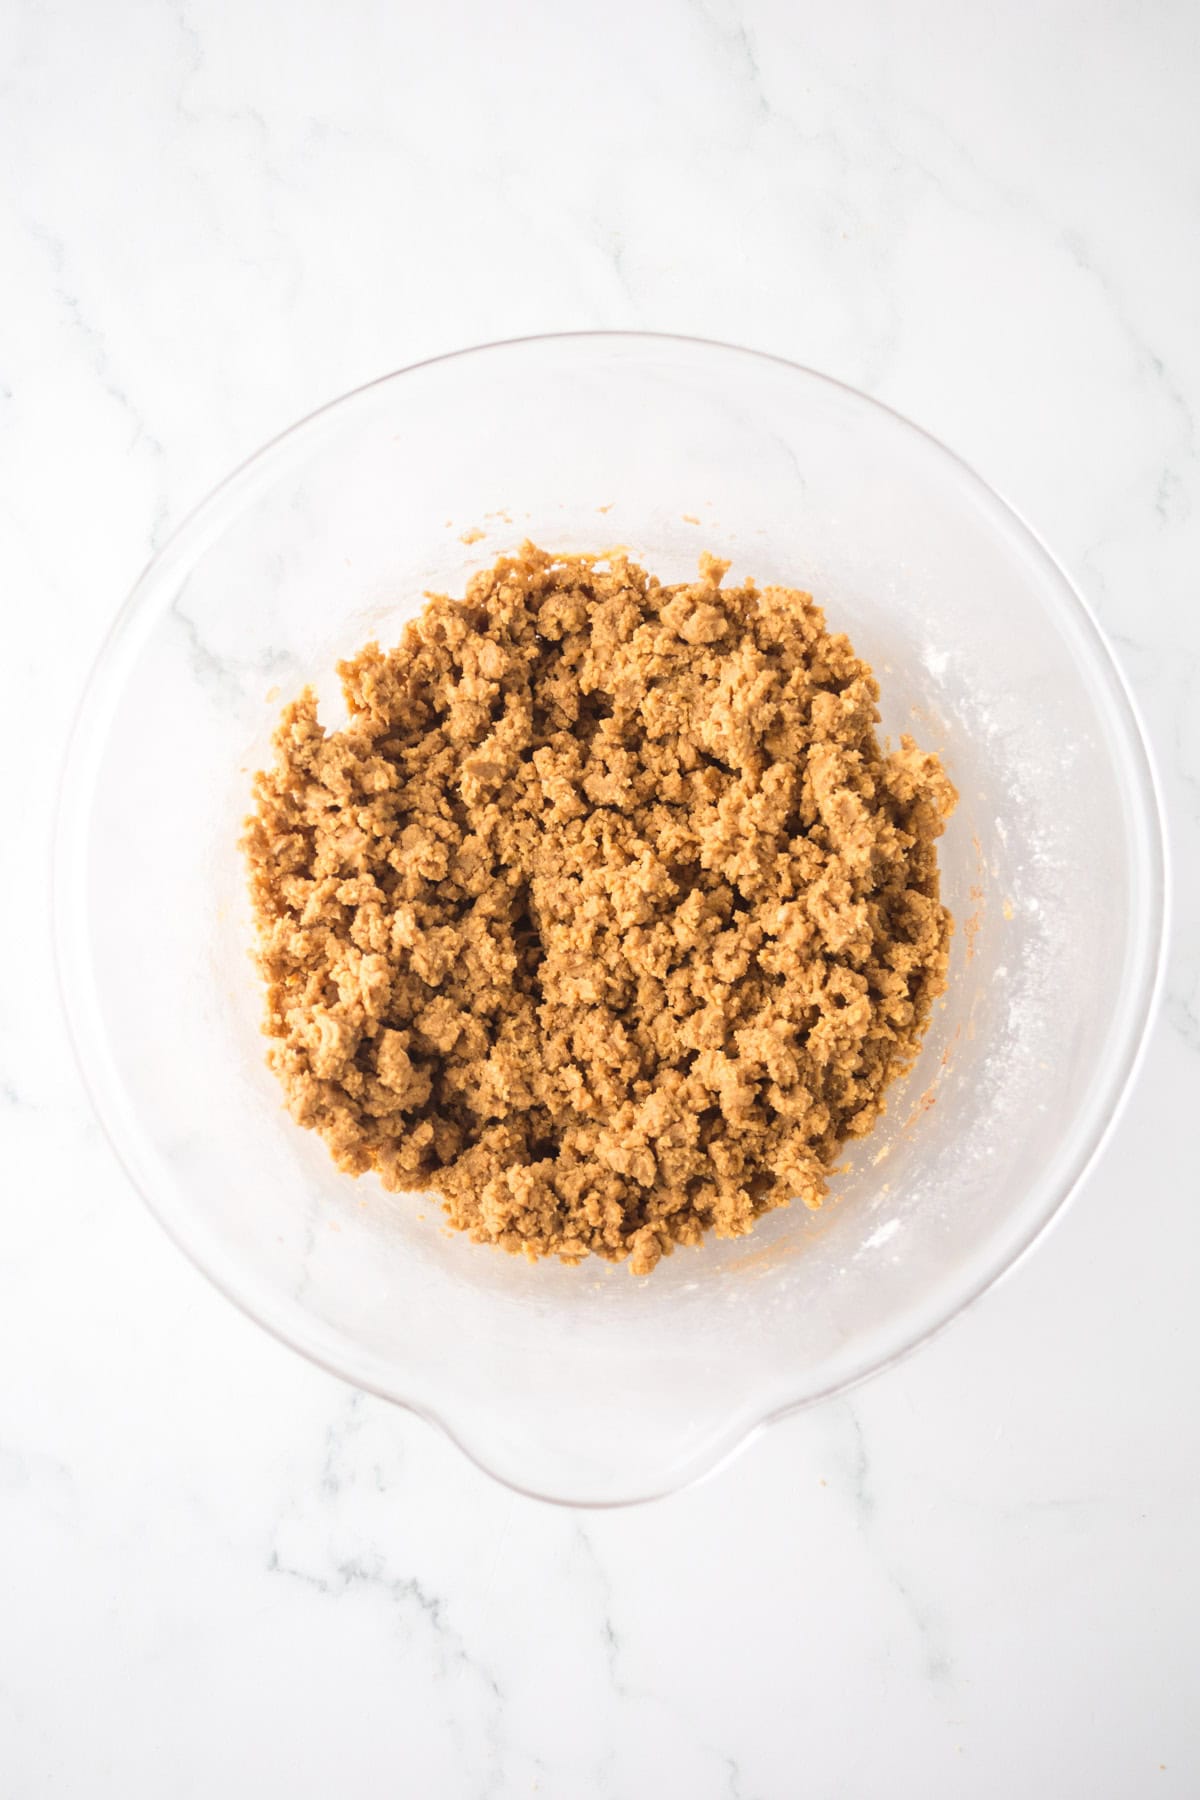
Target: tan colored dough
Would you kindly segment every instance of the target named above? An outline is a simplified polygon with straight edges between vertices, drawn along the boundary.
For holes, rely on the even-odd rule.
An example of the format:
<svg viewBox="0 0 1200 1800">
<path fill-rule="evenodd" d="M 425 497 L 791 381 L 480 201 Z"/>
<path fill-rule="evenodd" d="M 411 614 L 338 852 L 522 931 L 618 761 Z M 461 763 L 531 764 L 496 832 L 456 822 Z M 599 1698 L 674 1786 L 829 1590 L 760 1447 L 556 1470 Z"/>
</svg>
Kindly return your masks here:
<svg viewBox="0 0 1200 1800">
<path fill-rule="evenodd" d="M 529 544 L 471 581 L 464 601 L 434 597 L 391 652 L 371 644 L 339 668 L 351 716 L 344 730 L 325 732 L 308 689 L 284 710 L 245 836 L 273 1063 L 296 1121 L 321 1133 L 339 1166 L 353 1175 L 374 1169 L 389 1189 L 438 1191 L 452 1225 L 509 1250 L 574 1260 L 595 1252 L 645 1273 L 675 1244 L 746 1233 L 760 1214 L 796 1198 L 819 1206 L 840 1143 L 871 1128 L 891 1080 L 912 1061 L 945 975 L 951 919 L 940 902 L 935 842 L 957 798 L 937 759 L 907 739 L 889 756 L 876 743 L 877 682 L 805 593 L 720 585 L 728 565 L 703 556 L 698 581 L 668 588 L 621 555 L 554 557 Z"/>
</svg>

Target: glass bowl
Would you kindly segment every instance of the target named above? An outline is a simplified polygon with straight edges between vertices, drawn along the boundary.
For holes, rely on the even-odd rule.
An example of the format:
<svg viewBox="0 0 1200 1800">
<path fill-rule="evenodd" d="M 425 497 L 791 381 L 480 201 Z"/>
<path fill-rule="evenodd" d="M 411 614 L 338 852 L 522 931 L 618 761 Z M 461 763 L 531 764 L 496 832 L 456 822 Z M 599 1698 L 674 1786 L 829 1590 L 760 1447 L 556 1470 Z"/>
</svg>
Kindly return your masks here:
<svg viewBox="0 0 1200 1800">
<path fill-rule="evenodd" d="M 853 1383 L 923 1341 L 1014 1264 L 1060 1208 L 1098 1149 L 1129 1081 L 1154 997 L 1164 923 L 1164 853 L 1152 772 L 1128 693 L 1087 610 L 1047 551 L 975 474 L 920 429 L 840 384 L 780 360 L 713 343 L 633 333 L 530 339 L 466 351 L 393 374 L 324 408 L 258 453 L 193 514 L 142 575 L 102 650 L 81 708 L 64 778 L 56 846 L 56 933 L 64 995 L 84 1075 L 116 1151 L 159 1219 L 196 1264 L 252 1317 L 326 1368 L 437 1423 L 481 1466 L 516 1488 L 560 1501 L 609 1504 L 668 1492 L 709 1470 L 765 1422 Z M 678 1251 L 645 1280 L 606 1263 L 532 1265 L 448 1233 L 436 1201 L 339 1174 L 319 1138 L 293 1125 L 265 1061 L 239 832 L 282 700 L 314 682 L 327 720 L 339 716 L 334 662 L 372 637 L 391 643 L 430 589 L 460 593 L 469 574 L 527 535 L 551 550 L 625 545 L 665 580 L 691 576 L 703 549 L 731 558 L 734 575 L 810 589 L 881 677 L 884 731 L 941 750 L 962 799 L 942 844 L 943 892 L 957 919 L 948 995 L 938 1006 L 920 1059 L 872 1135 L 849 1148 L 825 1208 L 769 1214 L 750 1238 Z"/>
</svg>

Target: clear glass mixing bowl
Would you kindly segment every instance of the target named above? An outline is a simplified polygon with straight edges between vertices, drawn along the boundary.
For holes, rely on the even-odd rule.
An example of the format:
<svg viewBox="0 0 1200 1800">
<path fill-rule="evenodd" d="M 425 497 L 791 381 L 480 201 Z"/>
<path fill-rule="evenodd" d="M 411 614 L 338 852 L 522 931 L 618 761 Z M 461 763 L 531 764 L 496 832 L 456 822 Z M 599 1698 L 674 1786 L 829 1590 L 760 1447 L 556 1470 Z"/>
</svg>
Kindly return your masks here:
<svg viewBox="0 0 1200 1800">
<path fill-rule="evenodd" d="M 143 574 L 104 646 L 82 706 L 62 788 L 56 872 L 56 922 L 63 990 L 84 1074 L 118 1155 L 170 1234 L 225 1293 L 281 1338 L 339 1375 L 436 1421 L 484 1468 L 518 1488 L 568 1502 L 615 1502 L 666 1492 L 704 1473 L 766 1421 L 862 1378 L 929 1336 L 1012 1265 L 1061 1206 L 1101 1144 L 1132 1071 L 1153 999 L 1164 922 L 1163 848 L 1153 777 L 1129 697 L 1091 617 L 1047 551 L 972 471 L 916 427 L 837 383 L 779 360 L 720 345 L 652 335 L 586 334 L 486 346 L 398 372 L 325 408 L 264 449 L 200 507 Z M 645 1280 L 605 1263 L 532 1265 L 446 1233 L 436 1202 L 339 1175 L 320 1140 L 291 1123 L 264 1058 L 238 834 L 282 699 L 312 681 L 336 719 L 335 660 L 373 636 L 390 643 L 430 589 L 459 593 L 469 573 L 527 535 L 553 550 L 625 544 L 665 579 L 690 576 L 704 548 L 732 559 L 733 574 L 809 588 L 881 676 L 885 731 L 941 749 L 962 797 L 942 848 L 944 893 L 957 918 L 950 985 L 918 1063 L 873 1135 L 850 1148 L 829 1205 L 771 1214 L 749 1239 L 677 1252 Z"/>
</svg>

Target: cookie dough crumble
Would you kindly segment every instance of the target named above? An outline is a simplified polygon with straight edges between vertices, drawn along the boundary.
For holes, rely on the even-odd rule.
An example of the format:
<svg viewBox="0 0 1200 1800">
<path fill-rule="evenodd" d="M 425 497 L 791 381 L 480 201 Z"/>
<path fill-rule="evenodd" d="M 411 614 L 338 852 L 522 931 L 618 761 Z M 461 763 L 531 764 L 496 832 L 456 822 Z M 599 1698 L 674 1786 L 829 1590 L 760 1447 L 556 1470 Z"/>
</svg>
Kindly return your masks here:
<svg viewBox="0 0 1200 1800">
<path fill-rule="evenodd" d="M 940 903 L 936 841 L 957 797 L 938 760 L 906 738 L 889 754 L 876 741 L 878 684 L 806 593 L 722 582 L 729 565 L 705 555 L 697 581 L 665 586 L 625 556 L 552 556 L 529 544 L 470 581 L 464 600 L 434 596 L 391 651 L 372 643 L 339 667 L 350 717 L 344 729 L 323 730 L 311 689 L 285 708 L 245 835 L 271 1059 L 295 1121 L 318 1132 L 348 1174 L 374 1170 L 390 1190 L 436 1190 L 454 1227 L 513 1252 L 622 1259 L 642 1275 L 676 1245 L 745 1234 L 761 1214 L 797 1199 L 818 1207 L 841 1143 L 868 1131 L 884 1107 L 887 1084 L 914 1061 L 933 1001 L 944 987 L 951 919 Z"/>
</svg>

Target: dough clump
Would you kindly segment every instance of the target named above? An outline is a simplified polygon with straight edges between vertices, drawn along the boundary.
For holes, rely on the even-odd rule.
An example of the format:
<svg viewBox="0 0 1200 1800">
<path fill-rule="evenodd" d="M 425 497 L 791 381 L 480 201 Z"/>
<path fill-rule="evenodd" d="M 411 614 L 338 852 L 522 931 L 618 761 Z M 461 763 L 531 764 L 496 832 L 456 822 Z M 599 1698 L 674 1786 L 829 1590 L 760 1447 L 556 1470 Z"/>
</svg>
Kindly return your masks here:
<svg viewBox="0 0 1200 1800">
<path fill-rule="evenodd" d="M 889 754 L 879 747 L 876 679 L 804 592 L 722 584 L 728 564 L 704 555 L 696 582 L 665 586 L 622 554 L 554 556 L 528 544 L 472 579 L 462 601 L 434 595 L 392 651 L 370 644 L 339 668 L 350 718 L 341 730 L 323 730 L 311 689 L 285 708 L 245 835 L 272 1063 L 295 1121 L 320 1133 L 343 1171 L 375 1171 L 390 1190 L 436 1190 L 453 1227 L 527 1256 L 624 1258 L 641 1275 L 676 1245 L 747 1233 L 761 1214 L 795 1200 L 819 1207 L 840 1144 L 871 1129 L 892 1079 L 911 1064 L 945 977 L 951 918 L 940 902 L 936 841 L 957 797 L 938 760 L 906 738 Z"/>
</svg>

